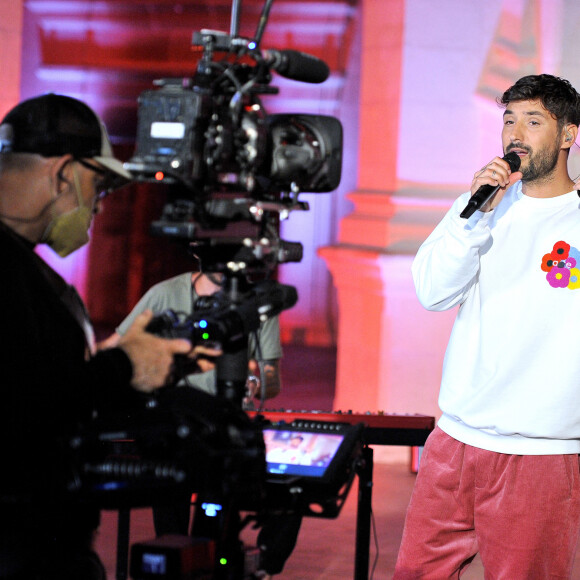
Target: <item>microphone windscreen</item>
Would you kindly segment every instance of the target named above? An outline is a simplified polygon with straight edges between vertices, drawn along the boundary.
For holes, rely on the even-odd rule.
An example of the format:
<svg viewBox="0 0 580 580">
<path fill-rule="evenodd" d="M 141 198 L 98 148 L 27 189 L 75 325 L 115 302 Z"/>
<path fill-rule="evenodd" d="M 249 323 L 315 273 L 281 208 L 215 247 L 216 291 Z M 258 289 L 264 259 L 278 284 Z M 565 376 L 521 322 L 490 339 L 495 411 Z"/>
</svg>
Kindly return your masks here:
<svg viewBox="0 0 580 580">
<path fill-rule="evenodd" d="M 312 83 L 321 83 L 327 80 L 330 73 L 330 69 L 326 63 L 320 59 L 306 53 L 294 50 L 282 50 L 280 51 L 272 50 L 270 51 L 265 51 L 266 56 L 273 57 L 273 67 L 276 72 L 285 77 L 294 80 Z"/>
<path fill-rule="evenodd" d="M 508 163 L 512 172 L 513 172 L 517 171 L 520 167 L 521 163 L 521 160 L 519 156 L 516 152 L 513 151 L 505 155 L 503 159 Z"/>
</svg>

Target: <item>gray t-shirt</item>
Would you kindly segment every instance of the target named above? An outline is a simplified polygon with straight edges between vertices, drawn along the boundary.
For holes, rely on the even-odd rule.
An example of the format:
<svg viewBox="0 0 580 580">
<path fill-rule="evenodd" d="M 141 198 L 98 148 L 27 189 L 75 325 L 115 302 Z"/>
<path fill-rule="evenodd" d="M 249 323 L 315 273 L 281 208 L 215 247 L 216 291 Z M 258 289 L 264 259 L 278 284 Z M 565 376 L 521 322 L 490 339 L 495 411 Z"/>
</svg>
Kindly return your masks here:
<svg viewBox="0 0 580 580">
<path fill-rule="evenodd" d="M 146 292 L 131 312 L 117 328 L 117 332 L 122 335 L 126 333 L 136 317 L 146 309 L 151 309 L 156 315 L 170 309 L 178 313 L 191 313 L 198 296 L 192 286 L 192 273 L 188 272 L 169 279 L 155 285 Z M 262 324 L 257 333 L 258 337 L 257 342 L 255 334 L 250 335 L 248 342 L 248 356 L 259 361 L 276 360 L 282 358 L 282 349 L 280 339 L 279 321 L 278 317 L 273 317 Z M 189 375 L 178 384 L 182 385 L 189 385 L 211 394 L 216 395 L 215 376 L 215 370 L 204 373 L 198 373 Z"/>
</svg>

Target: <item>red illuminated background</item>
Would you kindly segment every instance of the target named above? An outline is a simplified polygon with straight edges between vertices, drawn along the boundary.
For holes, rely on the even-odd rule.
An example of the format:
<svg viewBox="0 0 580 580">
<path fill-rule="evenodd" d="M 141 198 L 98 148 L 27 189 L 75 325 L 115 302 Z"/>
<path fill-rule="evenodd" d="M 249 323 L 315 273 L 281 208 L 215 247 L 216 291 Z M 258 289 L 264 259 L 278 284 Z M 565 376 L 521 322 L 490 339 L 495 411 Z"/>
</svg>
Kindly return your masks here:
<svg viewBox="0 0 580 580">
<path fill-rule="evenodd" d="M 439 415 L 436 402 L 441 362 L 454 312 L 443 314 L 426 313 L 417 303 L 410 276 L 410 264 L 415 251 L 459 193 L 466 189 L 475 170 L 499 152 L 499 115 L 494 98 L 523 74 L 546 72 L 563 75 L 580 88 L 580 4 L 575 0 L 488 0 L 481 2 L 414 0 L 274 0 L 262 47 L 298 49 L 327 61 L 332 76 L 320 86 L 274 78 L 281 94 L 263 99 L 269 113 L 305 112 L 340 117 L 345 133 L 343 180 L 337 192 L 303 196 L 311 205 L 311 211 L 292 216 L 283 226 L 283 238 L 304 243 L 304 261 L 280 267 L 280 280 L 298 287 L 300 303 L 281 317 L 284 342 L 337 348 L 336 407 Z M 51 90 L 84 99 L 104 117 L 119 157 L 129 158 L 134 146 L 137 96 L 159 77 L 192 76 L 196 60 L 190 49 L 192 32 L 204 28 L 230 30 L 231 4 L 226 0 L 0 0 L 0 62 L 4 82 L 0 94 L 0 115 L 20 99 Z M 96 324 L 103 329 L 113 328 L 151 284 L 188 268 L 190 260 L 166 240 L 152 239 L 148 233 L 149 222 L 158 217 L 163 200 L 158 189 L 137 185 L 106 200 L 105 213 L 96 221 L 90 246 L 64 261 L 43 253 L 50 262 L 81 290 Z M 254 35 L 263 0 L 242 0 L 240 34 Z M 573 173 L 580 173 L 577 153 L 571 159 Z"/>
</svg>

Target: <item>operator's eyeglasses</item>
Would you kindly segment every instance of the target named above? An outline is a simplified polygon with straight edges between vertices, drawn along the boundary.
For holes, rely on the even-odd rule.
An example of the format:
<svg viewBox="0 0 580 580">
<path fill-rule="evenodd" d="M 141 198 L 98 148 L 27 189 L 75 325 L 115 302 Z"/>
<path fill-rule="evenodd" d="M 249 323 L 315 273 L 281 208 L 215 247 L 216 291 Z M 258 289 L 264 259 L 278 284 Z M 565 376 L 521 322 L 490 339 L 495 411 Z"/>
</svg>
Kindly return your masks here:
<svg viewBox="0 0 580 580">
<path fill-rule="evenodd" d="M 101 177 L 95 185 L 95 188 L 97 192 L 97 200 L 103 200 L 109 193 L 127 183 L 127 180 L 120 176 L 99 166 L 95 165 L 84 159 L 77 158 L 76 161 L 86 168 L 93 171 Z"/>
</svg>

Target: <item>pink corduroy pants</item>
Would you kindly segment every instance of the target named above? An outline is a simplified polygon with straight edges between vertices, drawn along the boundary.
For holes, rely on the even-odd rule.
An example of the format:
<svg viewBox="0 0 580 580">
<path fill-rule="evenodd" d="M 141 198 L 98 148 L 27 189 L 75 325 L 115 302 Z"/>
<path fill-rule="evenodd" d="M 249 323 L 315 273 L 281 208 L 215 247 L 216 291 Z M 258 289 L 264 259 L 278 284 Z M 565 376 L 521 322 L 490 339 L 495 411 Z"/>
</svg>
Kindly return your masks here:
<svg viewBox="0 0 580 580">
<path fill-rule="evenodd" d="M 570 579 L 579 535 L 580 519 L 580 479 L 578 455 L 507 455 L 479 449 L 463 444 L 436 428 L 430 436 L 423 452 L 419 471 L 407 513 L 400 551 L 393 580 L 427 579 L 432 580 L 459 578 L 479 551 L 485 571 L 485 580 L 527 580 Z"/>
</svg>

